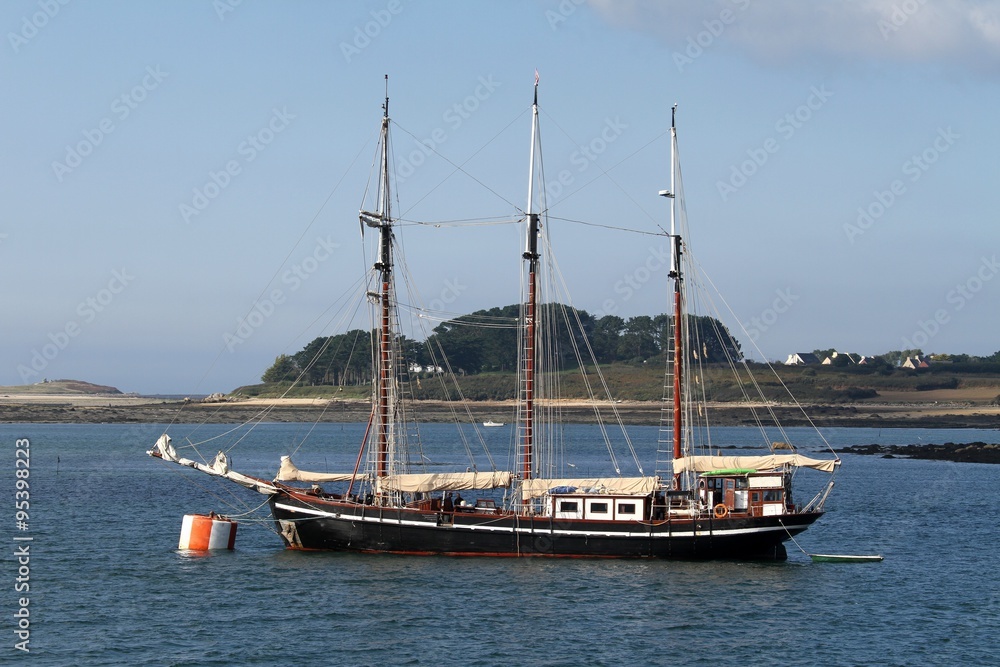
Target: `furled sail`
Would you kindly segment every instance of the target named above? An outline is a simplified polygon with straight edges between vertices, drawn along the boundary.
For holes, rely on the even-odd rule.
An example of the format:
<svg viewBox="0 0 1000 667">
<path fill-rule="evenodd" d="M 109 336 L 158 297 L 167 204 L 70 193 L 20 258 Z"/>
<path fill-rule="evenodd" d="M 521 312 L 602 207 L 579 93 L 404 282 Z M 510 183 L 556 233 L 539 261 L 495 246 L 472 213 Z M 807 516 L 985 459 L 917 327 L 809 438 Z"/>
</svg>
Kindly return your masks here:
<svg viewBox="0 0 1000 667">
<path fill-rule="evenodd" d="M 789 455 L 743 456 L 690 456 L 678 458 L 673 461 L 673 469 L 674 473 L 689 471 L 698 473 L 729 469 L 750 469 L 762 471 L 774 470 L 784 466 L 805 467 L 829 473 L 833 473 L 840 464 L 840 459 L 814 459 L 798 454 Z"/>
<path fill-rule="evenodd" d="M 353 479 L 362 479 L 366 476 L 349 473 L 325 473 L 304 471 L 297 468 L 291 460 L 289 456 L 282 456 L 280 460 L 280 465 L 278 473 L 275 480 L 285 482 L 296 481 L 307 482 L 349 482 Z"/>
<path fill-rule="evenodd" d="M 453 491 L 507 487 L 511 484 L 512 476 L 511 472 L 494 471 L 486 472 L 433 473 L 423 474 L 404 474 L 382 477 L 377 479 L 377 489 L 381 491 L 420 492 Z"/>
<path fill-rule="evenodd" d="M 277 488 L 263 480 L 238 473 L 230 469 L 228 458 L 224 452 L 219 452 L 209 465 L 179 456 L 171 443 L 171 438 L 164 433 L 159 438 L 152 449 L 146 453 L 151 456 L 196 469 L 208 474 L 228 479 L 247 488 L 266 494 L 272 494 L 277 493 Z"/>
<path fill-rule="evenodd" d="M 542 496 L 551 489 L 559 487 L 573 487 L 599 493 L 633 495 L 647 495 L 653 492 L 659 481 L 658 477 L 643 476 L 645 477 L 615 477 L 595 478 L 527 479 L 522 482 L 522 498 L 527 499 Z"/>
</svg>

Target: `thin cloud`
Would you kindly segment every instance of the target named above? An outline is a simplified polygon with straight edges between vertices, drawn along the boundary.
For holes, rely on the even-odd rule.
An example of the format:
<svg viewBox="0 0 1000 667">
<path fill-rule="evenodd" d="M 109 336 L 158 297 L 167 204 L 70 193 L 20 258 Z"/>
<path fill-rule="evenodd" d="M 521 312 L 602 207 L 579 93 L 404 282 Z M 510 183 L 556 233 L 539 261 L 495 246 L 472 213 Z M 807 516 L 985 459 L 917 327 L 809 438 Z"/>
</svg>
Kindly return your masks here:
<svg viewBox="0 0 1000 667">
<path fill-rule="evenodd" d="M 843 62 L 869 61 L 908 64 L 934 64 L 1000 75 L 1000 3 L 965 0 L 847 0 L 833 3 L 802 0 L 713 0 L 695 3 L 679 0 L 588 0 L 589 4 L 609 25 L 648 33 L 664 41 L 671 50 L 681 53 L 701 35 L 701 42 L 738 50 L 754 60 L 770 63 L 795 63 L 805 59 L 831 59 Z"/>
</svg>

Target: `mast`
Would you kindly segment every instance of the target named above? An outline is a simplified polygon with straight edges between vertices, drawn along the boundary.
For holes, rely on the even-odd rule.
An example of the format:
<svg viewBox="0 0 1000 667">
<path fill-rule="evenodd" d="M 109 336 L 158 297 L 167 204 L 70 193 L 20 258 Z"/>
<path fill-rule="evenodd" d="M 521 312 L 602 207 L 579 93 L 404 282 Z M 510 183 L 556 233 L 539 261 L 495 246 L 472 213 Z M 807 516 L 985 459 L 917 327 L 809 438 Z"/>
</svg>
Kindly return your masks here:
<svg viewBox="0 0 1000 667">
<path fill-rule="evenodd" d="M 671 126 L 671 171 L 669 191 L 660 191 L 660 195 L 671 199 L 670 213 L 671 265 L 669 276 L 674 282 L 673 300 L 674 322 L 673 338 L 674 348 L 673 371 L 673 459 L 682 458 L 682 412 L 683 390 L 682 376 L 683 366 L 683 344 L 682 277 L 681 264 L 682 241 L 676 230 L 676 185 L 677 165 L 676 104 L 672 107 Z"/>
<path fill-rule="evenodd" d="M 381 285 L 380 292 L 369 295 L 379 303 L 379 315 L 376 328 L 377 348 L 375 352 L 377 373 L 374 399 L 375 439 L 377 446 L 376 474 L 381 478 L 389 474 L 389 455 L 393 410 L 393 395 L 392 335 L 391 316 L 393 283 L 392 238 L 389 156 L 388 76 L 386 75 L 386 91 L 381 128 L 380 178 L 378 192 L 377 208 L 375 214 L 361 210 L 360 215 L 362 223 L 379 230 L 379 250 L 377 260 L 373 267 L 378 274 Z"/>
<path fill-rule="evenodd" d="M 676 232 L 676 185 L 677 161 L 676 110 L 676 103 L 672 108 L 671 131 L 671 188 L 675 195 L 671 201 L 671 232 L 674 244 L 672 275 L 674 279 L 675 352 L 674 369 L 674 399 L 673 403 L 674 415 L 674 459 L 682 457 L 682 379 L 683 365 L 682 344 L 683 320 L 681 290 L 683 277 L 681 270 L 681 238 Z"/>
<path fill-rule="evenodd" d="M 534 212 L 534 175 L 535 153 L 538 130 L 538 110 L 537 106 L 538 76 L 536 71 L 532 117 L 527 213 L 528 226 L 525 251 L 521 257 L 528 262 L 528 290 L 525 308 L 524 338 L 525 382 L 523 414 L 522 457 L 521 477 L 525 480 L 532 478 L 534 446 L 534 377 L 536 361 L 536 346 L 537 334 L 536 323 L 538 254 L 537 243 L 539 228 L 539 214 Z"/>
</svg>

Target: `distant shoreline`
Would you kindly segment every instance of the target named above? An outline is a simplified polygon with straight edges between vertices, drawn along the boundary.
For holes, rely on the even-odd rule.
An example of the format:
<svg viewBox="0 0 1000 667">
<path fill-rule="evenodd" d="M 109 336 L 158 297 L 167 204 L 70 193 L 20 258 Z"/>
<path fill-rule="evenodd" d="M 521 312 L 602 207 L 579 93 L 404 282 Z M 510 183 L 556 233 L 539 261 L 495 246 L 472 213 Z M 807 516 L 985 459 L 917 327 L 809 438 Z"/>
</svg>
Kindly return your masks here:
<svg viewBox="0 0 1000 667">
<path fill-rule="evenodd" d="M 265 422 L 327 422 L 338 423 L 367 421 L 370 410 L 369 402 L 361 400 L 293 399 L 207 402 L 166 400 L 124 395 L 31 395 L 0 396 L 0 423 L 167 423 L 174 422 L 241 423 L 258 417 L 266 410 Z M 1000 407 L 979 405 L 908 404 L 866 404 L 804 405 L 805 415 L 795 406 L 777 405 L 770 407 L 784 426 L 804 426 L 811 422 L 821 427 L 911 428 L 959 428 L 1000 429 Z M 713 423 L 718 426 L 750 426 L 758 424 L 755 415 L 767 416 L 767 406 L 719 404 L 712 407 Z M 661 413 L 661 402 L 623 401 L 613 405 L 627 425 L 659 425 Z M 473 420 L 479 422 L 490 420 L 511 423 L 514 416 L 514 402 L 482 401 L 467 404 Z M 414 401 L 412 413 L 421 416 L 418 422 L 452 422 L 452 408 L 440 401 Z M 558 407 L 564 421 L 575 423 L 595 423 L 595 407 L 584 401 L 560 401 Z M 606 421 L 613 416 L 612 403 L 598 403 L 598 410 Z M 467 420 L 465 409 L 457 411 Z"/>
</svg>

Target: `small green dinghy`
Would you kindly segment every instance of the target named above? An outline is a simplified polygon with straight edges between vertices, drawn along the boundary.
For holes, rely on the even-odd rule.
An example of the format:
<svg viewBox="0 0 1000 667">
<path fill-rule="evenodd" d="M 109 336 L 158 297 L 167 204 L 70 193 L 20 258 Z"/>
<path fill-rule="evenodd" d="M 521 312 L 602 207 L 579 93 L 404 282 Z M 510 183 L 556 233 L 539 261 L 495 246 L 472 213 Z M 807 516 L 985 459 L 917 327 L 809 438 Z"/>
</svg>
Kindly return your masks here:
<svg viewBox="0 0 1000 667">
<path fill-rule="evenodd" d="M 885 559 L 880 555 L 844 555 L 822 554 L 809 554 L 813 562 L 846 563 L 879 562 Z"/>
</svg>

